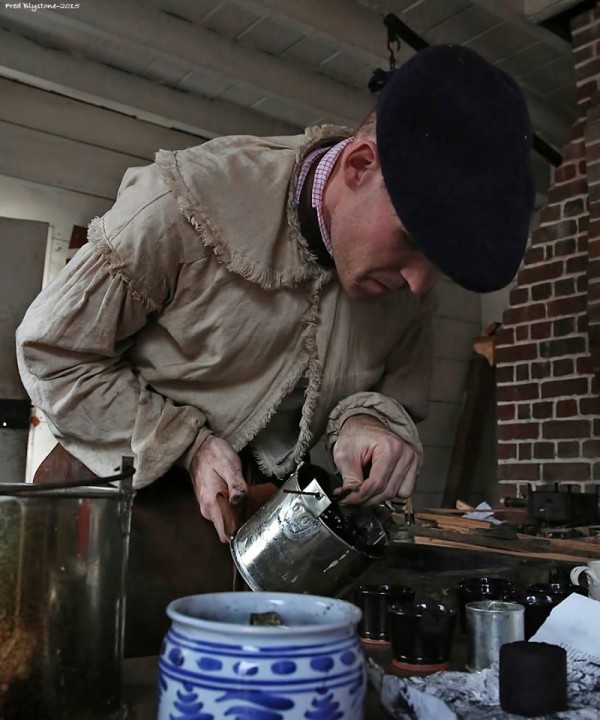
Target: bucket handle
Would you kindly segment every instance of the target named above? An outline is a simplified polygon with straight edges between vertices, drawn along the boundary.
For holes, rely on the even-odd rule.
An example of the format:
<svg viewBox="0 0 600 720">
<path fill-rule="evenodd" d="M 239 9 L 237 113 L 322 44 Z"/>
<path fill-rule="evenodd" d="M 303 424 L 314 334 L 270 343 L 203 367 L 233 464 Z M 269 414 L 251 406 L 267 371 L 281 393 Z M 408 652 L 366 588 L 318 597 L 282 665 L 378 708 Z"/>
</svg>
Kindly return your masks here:
<svg viewBox="0 0 600 720">
<path fill-rule="evenodd" d="M 38 492 L 46 492 L 49 490 L 60 490 L 81 487 L 92 487 L 100 485 L 107 485 L 133 477 L 135 470 L 133 466 L 115 475 L 99 478 L 94 478 L 67 483 L 61 482 L 37 484 L 29 483 L 24 483 L 18 487 L 11 485 L 7 492 L 0 487 L 2 494 L 19 494 L 22 492 L 28 494 Z"/>
</svg>

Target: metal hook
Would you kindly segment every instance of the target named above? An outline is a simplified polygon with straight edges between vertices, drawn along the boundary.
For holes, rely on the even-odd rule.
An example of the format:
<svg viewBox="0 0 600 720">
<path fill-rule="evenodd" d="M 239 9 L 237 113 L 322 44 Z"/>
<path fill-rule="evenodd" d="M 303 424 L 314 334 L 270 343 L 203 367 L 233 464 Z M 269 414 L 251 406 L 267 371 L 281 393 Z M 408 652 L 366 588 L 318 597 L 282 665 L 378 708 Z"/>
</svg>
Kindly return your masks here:
<svg viewBox="0 0 600 720">
<path fill-rule="evenodd" d="M 311 496 L 314 497 L 319 501 L 322 497 L 322 493 L 318 492 L 313 492 L 299 491 L 287 489 L 283 489 L 283 492 L 287 494 L 291 494 Z"/>
<path fill-rule="evenodd" d="M 401 49 L 400 37 L 397 31 L 397 17 L 392 14 L 388 14 L 384 19 L 384 23 L 387 29 L 387 49 L 389 53 L 389 62 L 390 72 L 396 69 L 396 57 L 392 46 L 396 44 L 396 51 L 399 53 Z"/>
<path fill-rule="evenodd" d="M 392 34 L 388 28 L 388 37 L 387 48 L 389 52 L 389 63 L 390 71 L 395 70 L 396 66 L 396 58 L 394 52 L 392 48 L 394 41 L 396 45 L 396 51 L 400 53 L 400 41 L 398 38 L 394 38 Z"/>
</svg>

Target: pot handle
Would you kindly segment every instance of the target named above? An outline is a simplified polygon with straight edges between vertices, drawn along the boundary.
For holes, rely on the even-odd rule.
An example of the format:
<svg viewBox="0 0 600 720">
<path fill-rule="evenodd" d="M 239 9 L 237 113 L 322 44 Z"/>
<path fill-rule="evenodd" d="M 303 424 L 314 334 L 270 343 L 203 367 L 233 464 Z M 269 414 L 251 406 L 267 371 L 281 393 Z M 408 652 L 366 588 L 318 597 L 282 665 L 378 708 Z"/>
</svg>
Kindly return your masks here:
<svg viewBox="0 0 600 720">
<path fill-rule="evenodd" d="M 222 516 L 225 533 L 230 540 L 238 525 L 238 516 L 234 508 L 232 508 L 227 499 L 221 492 L 216 497 L 218 506 Z"/>
<path fill-rule="evenodd" d="M 274 483 L 268 482 L 256 485 L 251 485 L 248 489 L 248 494 L 244 503 L 236 507 L 231 506 L 224 494 L 220 493 L 217 496 L 217 503 L 223 519 L 224 529 L 227 536 L 231 538 L 240 525 L 246 522 L 251 516 L 277 493 L 278 489 Z"/>
</svg>

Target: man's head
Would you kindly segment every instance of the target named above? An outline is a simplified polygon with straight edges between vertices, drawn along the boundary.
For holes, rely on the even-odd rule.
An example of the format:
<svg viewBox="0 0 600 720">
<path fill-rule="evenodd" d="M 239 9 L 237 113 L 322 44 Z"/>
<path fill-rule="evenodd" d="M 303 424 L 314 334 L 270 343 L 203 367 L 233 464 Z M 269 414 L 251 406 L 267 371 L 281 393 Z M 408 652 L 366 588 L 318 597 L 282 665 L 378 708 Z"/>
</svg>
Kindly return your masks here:
<svg viewBox="0 0 600 720">
<path fill-rule="evenodd" d="M 413 292 L 421 292 L 430 284 L 435 266 L 468 289 L 485 292 L 501 288 L 512 279 L 523 256 L 533 202 L 533 188 L 529 157 L 531 130 L 525 101 L 515 81 L 472 51 L 458 46 L 439 46 L 419 52 L 393 74 L 379 95 L 375 117 L 367 120 L 338 161 L 324 196 L 324 213 L 330 227 L 335 263 L 343 286 L 350 295 L 371 295 L 408 284 Z"/>
<path fill-rule="evenodd" d="M 379 295 L 406 287 L 416 294 L 423 294 L 433 282 L 435 271 L 433 266 L 408 235 L 391 201 L 383 180 L 375 136 L 375 122 L 369 119 L 358 131 L 352 143 L 347 146 L 338 160 L 325 191 L 323 209 L 330 233 L 335 264 L 339 279 L 346 293 L 353 298 Z"/>
</svg>

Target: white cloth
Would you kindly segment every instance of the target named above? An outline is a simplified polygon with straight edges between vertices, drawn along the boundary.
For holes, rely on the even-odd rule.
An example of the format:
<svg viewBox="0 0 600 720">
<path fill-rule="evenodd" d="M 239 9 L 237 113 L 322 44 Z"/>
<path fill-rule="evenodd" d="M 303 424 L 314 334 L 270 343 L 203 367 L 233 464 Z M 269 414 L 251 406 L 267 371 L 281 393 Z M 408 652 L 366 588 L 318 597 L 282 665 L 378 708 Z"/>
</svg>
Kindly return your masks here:
<svg viewBox="0 0 600 720">
<path fill-rule="evenodd" d="M 600 602 L 578 594 L 574 592 L 554 608 L 544 623 L 529 640 L 533 642 L 543 642 L 558 645 L 565 649 L 569 660 L 581 658 L 600 665 Z"/>
</svg>

